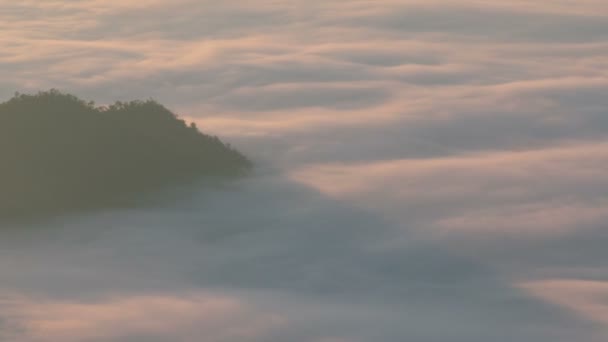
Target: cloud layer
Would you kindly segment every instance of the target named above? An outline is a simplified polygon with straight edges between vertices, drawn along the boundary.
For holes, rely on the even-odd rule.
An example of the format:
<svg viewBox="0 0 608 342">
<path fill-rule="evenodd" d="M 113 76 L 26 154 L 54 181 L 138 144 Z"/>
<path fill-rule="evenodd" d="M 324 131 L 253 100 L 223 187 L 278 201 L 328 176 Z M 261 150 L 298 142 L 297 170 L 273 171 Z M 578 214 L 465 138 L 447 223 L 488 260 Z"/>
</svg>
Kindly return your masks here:
<svg viewBox="0 0 608 342">
<path fill-rule="evenodd" d="M 212 196 L 196 193 L 179 204 L 144 212 L 114 213 L 54 223 L 55 236 L 41 232 L 3 233 L 0 264 L 4 310 L 0 327 L 10 341 L 150 341 L 207 336 L 208 341 L 288 341 L 343 342 L 415 340 L 454 341 L 603 341 L 607 333 L 606 308 L 601 302 L 608 276 L 605 254 L 608 199 L 604 190 L 608 177 L 608 5 L 602 0 L 553 1 L 407 0 L 209 1 L 205 0 L 149 1 L 52 0 L 0 2 L 0 97 L 54 87 L 100 102 L 153 97 L 199 125 L 204 131 L 225 137 L 259 161 L 259 174 L 243 184 L 215 190 Z"/>
</svg>

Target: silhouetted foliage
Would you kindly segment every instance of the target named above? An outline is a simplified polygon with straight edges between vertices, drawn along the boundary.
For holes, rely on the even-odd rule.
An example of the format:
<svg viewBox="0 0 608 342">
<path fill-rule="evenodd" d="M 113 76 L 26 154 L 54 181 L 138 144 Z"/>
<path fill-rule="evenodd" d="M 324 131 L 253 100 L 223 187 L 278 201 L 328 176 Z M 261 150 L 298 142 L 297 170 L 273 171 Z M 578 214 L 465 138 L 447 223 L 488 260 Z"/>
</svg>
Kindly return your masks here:
<svg viewBox="0 0 608 342">
<path fill-rule="evenodd" d="M 189 125 L 167 109 L 153 100 L 144 101 L 118 102 L 109 106 L 95 107 L 94 102 L 86 102 L 74 96 L 52 90 L 32 95 L 16 94 L 11 100 L 0 104 L 0 218 L 27 218 L 50 215 L 78 210 L 118 206 L 134 203 L 143 195 L 167 186 L 186 184 L 202 177 L 232 177 L 242 175 L 252 167 L 251 161 L 216 137 L 202 134 L 193 123 Z"/>
</svg>

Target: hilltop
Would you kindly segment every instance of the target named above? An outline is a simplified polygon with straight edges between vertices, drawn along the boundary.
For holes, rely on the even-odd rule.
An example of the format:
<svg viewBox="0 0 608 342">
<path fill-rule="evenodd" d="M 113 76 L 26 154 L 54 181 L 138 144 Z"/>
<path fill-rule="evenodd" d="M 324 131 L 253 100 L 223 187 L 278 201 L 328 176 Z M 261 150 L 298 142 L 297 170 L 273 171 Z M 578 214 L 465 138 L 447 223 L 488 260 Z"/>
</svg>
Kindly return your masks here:
<svg viewBox="0 0 608 342">
<path fill-rule="evenodd" d="M 228 178 L 242 176 L 252 167 L 252 163 L 242 154 L 216 137 L 201 133 L 194 123 L 187 123 L 162 105 L 152 100 L 144 101 L 118 102 L 108 106 L 97 106 L 92 102 L 83 101 L 75 96 L 53 90 L 32 95 L 18 94 L 0 105 L 0 219 L 30 218 L 135 204 L 145 196 L 167 187 L 188 184 L 203 178 Z"/>
</svg>

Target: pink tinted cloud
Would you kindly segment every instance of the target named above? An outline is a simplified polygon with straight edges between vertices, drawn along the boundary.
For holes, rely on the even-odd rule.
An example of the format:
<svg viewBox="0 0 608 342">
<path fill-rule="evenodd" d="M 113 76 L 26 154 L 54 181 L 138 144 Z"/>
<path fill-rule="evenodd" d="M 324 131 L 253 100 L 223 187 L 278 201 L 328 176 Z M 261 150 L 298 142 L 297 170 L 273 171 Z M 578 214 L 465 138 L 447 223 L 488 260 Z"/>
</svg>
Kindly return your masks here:
<svg viewBox="0 0 608 342">
<path fill-rule="evenodd" d="M 270 313 L 258 312 L 253 308 L 237 299 L 224 295 L 217 295 L 209 293 L 195 293 L 188 295 L 177 295 L 169 294 L 125 296 L 91 301 L 67 301 L 17 296 L 7 296 L 3 301 L 7 310 L 3 313 L 10 325 L 16 327 L 14 341 L 33 342 L 76 341 L 80 342 L 105 340 L 110 341 L 129 341 L 148 337 L 157 339 L 162 337 L 184 341 L 199 341 L 200 336 L 205 336 L 205 341 L 238 341 L 245 340 L 256 341 L 270 330 L 278 328 L 284 323 L 283 319 Z"/>
<path fill-rule="evenodd" d="M 292 179 L 311 186 L 330 196 L 353 200 L 364 206 L 383 211 L 388 209 L 387 214 L 414 222 L 427 207 L 429 212 L 421 216 L 426 223 L 421 227 L 433 227 L 433 231 L 452 234 L 498 234 L 554 237 L 575 232 L 581 229 L 597 227 L 608 218 L 608 204 L 596 190 L 606 181 L 605 169 L 608 165 L 608 143 L 592 143 L 517 152 L 506 151 L 455 157 L 381 161 L 358 164 L 324 164 L 304 167 L 291 173 Z"/>
<path fill-rule="evenodd" d="M 600 281 L 573 279 L 550 279 L 520 283 L 518 286 L 536 297 L 551 304 L 556 305 L 574 313 L 584 319 L 596 322 L 607 328 L 608 328 L 608 300 L 608 282 Z"/>
</svg>

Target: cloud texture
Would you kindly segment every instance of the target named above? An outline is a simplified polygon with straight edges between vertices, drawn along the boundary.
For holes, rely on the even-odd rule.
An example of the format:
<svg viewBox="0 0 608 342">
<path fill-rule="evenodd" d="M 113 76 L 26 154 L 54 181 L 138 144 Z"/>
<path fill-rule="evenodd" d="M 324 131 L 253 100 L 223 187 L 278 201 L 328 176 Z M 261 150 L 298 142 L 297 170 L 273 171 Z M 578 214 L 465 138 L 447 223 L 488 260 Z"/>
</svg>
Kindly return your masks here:
<svg viewBox="0 0 608 342">
<path fill-rule="evenodd" d="M 258 175 L 240 184 L 189 194 L 181 201 L 138 212 L 115 212 L 55 222 L 50 230 L 3 231 L 0 246 L 1 299 L 0 336 L 9 342 L 94 341 L 200 341 L 294 341 L 329 342 L 398 341 L 604 341 L 608 333 L 607 306 L 602 303 L 608 280 L 606 258 L 608 206 L 608 96 L 608 4 L 602 0 L 487 1 L 471 0 L 381 0 L 129 1 L 67 0 L 0 2 L 0 98 L 55 87 L 98 102 L 152 97 L 194 122 L 203 130 L 229 140 L 259 162 Z"/>
</svg>

